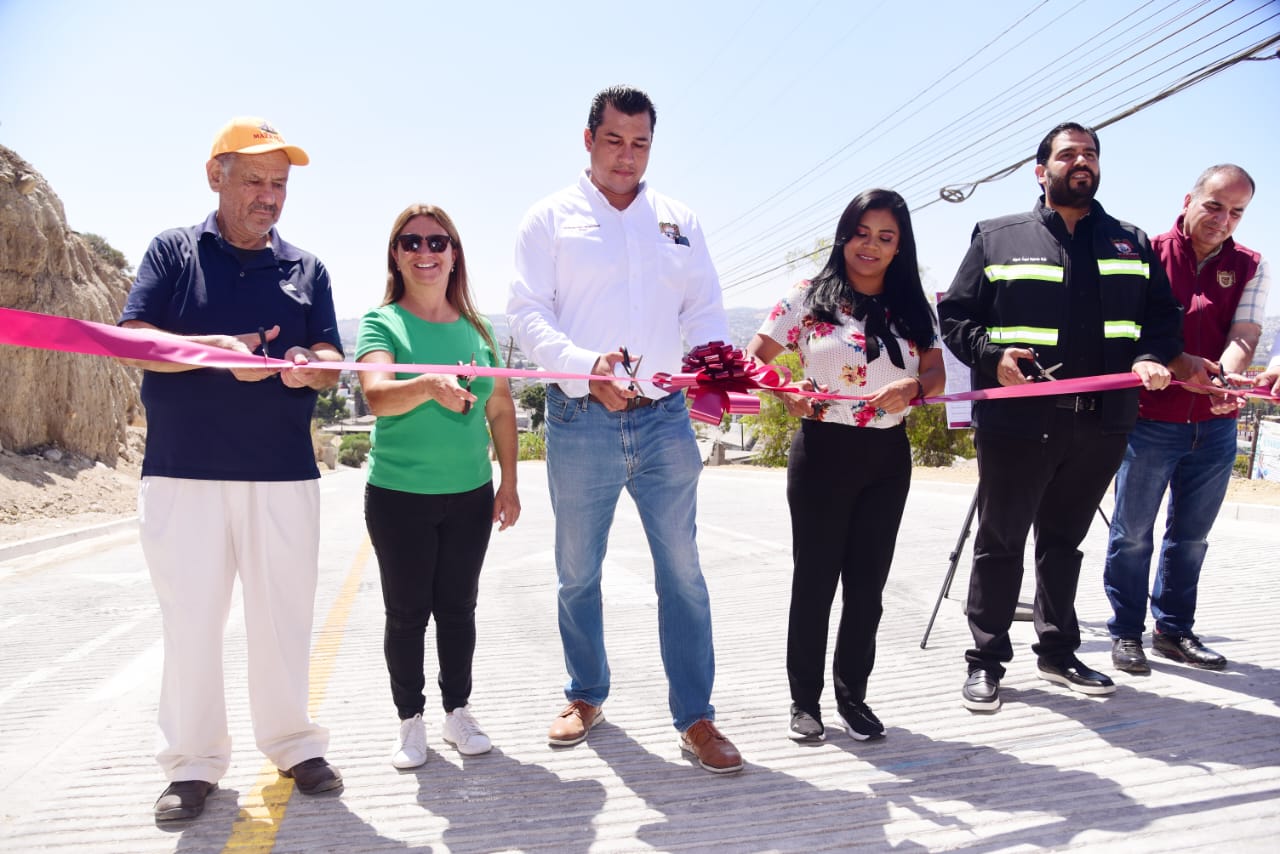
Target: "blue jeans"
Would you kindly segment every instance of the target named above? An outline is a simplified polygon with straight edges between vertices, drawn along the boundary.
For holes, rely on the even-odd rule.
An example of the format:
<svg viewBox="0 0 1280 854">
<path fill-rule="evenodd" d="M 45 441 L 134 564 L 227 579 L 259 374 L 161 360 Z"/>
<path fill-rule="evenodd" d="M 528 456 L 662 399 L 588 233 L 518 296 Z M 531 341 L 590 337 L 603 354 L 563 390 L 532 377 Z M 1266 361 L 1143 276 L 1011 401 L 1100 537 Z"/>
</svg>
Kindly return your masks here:
<svg viewBox="0 0 1280 854">
<path fill-rule="evenodd" d="M 1113 638 L 1141 638 L 1153 550 L 1153 531 L 1158 509 L 1167 487 L 1169 494 L 1165 530 L 1151 592 L 1150 609 L 1158 632 L 1171 635 L 1191 635 L 1194 622 L 1199 574 L 1207 549 L 1207 537 L 1226 494 L 1236 454 L 1236 420 L 1214 419 L 1197 423 L 1173 423 L 1139 420 L 1131 433 L 1116 483 L 1116 503 L 1111 527 L 1104 574 L 1104 588 L 1115 614 L 1107 625 Z"/>
<path fill-rule="evenodd" d="M 659 643 L 669 686 L 669 704 L 675 728 L 682 731 L 702 718 L 715 719 L 710 697 L 715 674 L 709 597 L 701 569 L 695 540 L 697 487 L 702 465 L 683 395 L 674 394 L 655 405 L 614 413 L 589 398 L 568 398 L 554 385 L 548 387 L 546 406 L 548 482 L 556 523 L 559 627 L 569 679 L 565 697 L 601 706 L 610 691 L 610 672 L 604 645 L 600 573 L 617 502 L 624 486 L 636 504 L 652 554 L 658 605 Z"/>
</svg>

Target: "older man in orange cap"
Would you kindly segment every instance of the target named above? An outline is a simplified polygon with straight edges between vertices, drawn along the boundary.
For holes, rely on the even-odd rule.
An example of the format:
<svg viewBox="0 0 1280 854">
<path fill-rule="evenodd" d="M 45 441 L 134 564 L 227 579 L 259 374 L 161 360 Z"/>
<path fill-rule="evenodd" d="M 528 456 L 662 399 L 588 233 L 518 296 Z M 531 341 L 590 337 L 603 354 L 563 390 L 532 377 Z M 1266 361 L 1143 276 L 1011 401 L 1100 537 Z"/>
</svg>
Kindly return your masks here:
<svg viewBox="0 0 1280 854">
<path fill-rule="evenodd" d="M 309 426 L 318 390 L 335 384 L 337 371 L 302 366 L 342 357 L 328 273 L 316 257 L 282 240 L 275 228 L 284 204 L 290 167 L 306 165 L 310 158 L 261 118 L 236 118 L 217 133 L 206 169 L 209 186 L 218 196 L 218 207 L 201 224 L 161 232 L 143 258 L 120 321 L 123 327 L 161 330 L 240 352 L 282 358 L 299 366 L 285 371 L 268 368 L 221 370 L 170 363 L 140 363 L 149 431 L 140 492 L 140 539 L 162 612 L 165 651 L 159 719 L 164 744 L 157 758 L 170 782 L 154 807 L 157 822 L 196 818 L 229 766 L 231 751 L 223 687 L 222 640 L 237 576 L 243 591 L 250 702 L 256 745 L 306 795 L 342 788 L 341 774 L 324 760 L 329 733 L 310 719 L 307 709 L 310 641 L 318 566 L 319 492 Z"/>
</svg>

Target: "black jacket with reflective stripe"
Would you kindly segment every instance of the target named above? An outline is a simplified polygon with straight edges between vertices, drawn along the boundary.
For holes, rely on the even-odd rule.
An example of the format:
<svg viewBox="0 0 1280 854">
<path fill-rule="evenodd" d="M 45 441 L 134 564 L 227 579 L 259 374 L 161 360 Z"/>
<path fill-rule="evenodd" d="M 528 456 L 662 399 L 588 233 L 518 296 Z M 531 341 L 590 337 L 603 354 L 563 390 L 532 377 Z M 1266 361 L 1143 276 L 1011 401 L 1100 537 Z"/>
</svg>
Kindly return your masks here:
<svg viewBox="0 0 1280 854">
<path fill-rule="evenodd" d="M 1043 196 L 1032 211 L 980 222 L 975 228 L 970 247 L 938 311 L 944 342 L 962 362 L 971 366 L 974 389 L 1000 387 L 996 372 L 1003 349 L 1012 346 L 1034 347 L 1043 366 L 1064 362 L 1071 273 L 1066 243 L 1071 237 L 1060 215 L 1044 205 Z M 1162 265 L 1143 230 L 1109 216 L 1095 200 L 1092 210 L 1094 255 L 1098 262 L 1103 330 L 1103 360 L 1106 374 L 1128 371 L 1137 360 L 1153 360 L 1166 364 L 1181 351 L 1181 310 L 1172 293 Z M 1055 406 L 1051 397 L 975 402 L 974 423 L 978 429 L 1026 437 L 1046 437 Z M 1138 389 L 1129 389 L 1101 394 L 1102 429 L 1106 432 L 1127 432 L 1137 419 Z"/>
</svg>

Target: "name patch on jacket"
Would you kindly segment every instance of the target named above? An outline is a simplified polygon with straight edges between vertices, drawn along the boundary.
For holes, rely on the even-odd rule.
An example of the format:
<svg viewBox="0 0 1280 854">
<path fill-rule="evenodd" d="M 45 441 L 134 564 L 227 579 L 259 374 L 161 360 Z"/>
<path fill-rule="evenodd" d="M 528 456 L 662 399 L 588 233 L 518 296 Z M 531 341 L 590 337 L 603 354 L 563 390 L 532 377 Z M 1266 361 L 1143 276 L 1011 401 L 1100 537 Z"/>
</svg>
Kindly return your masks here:
<svg viewBox="0 0 1280 854">
<path fill-rule="evenodd" d="M 1112 239 L 1112 243 L 1117 253 L 1118 257 L 1123 258 L 1137 258 L 1138 256 L 1133 245 L 1130 241 L 1122 239 Z"/>
</svg>

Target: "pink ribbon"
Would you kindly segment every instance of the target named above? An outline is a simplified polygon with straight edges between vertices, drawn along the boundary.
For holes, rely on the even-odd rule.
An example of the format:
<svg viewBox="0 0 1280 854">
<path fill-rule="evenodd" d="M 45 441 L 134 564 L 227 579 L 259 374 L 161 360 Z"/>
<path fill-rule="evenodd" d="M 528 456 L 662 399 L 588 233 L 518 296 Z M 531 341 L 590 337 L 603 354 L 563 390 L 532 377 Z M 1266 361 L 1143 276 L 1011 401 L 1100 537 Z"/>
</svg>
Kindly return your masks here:
<svg viewBox="0 0 1280 854">
<path fill-rule="evenodd" d="M 301 367 L 290 361 L 244 353 L 198 342 L 159 330 L 123 328 L 95 322 L 0 307 L 0 344 L 146 361 L 168 362 L 211 368 L 268 368 L 284 370 Z M 316 361 L 304 366 L 313 369 L 415 373 L 436 373 L 468 376 L 525 377 L 560 379 L 600 380 L 600 375 L 560 373 L 480 366 Z"/>
<path fill-rule="evenodd" d="M 285 360 L 244 353 L 198 342 L 158 330 L 124 328 L 95 322 L 0 307 L 0 344 L 146 361 L 171 362 L 209 368 L 268 368 L 287 370 L 300 366 Z M 683 361 L 683 372 L 635 378 L 668 390 L 688 389 L 693 418 L 718 425 L 724 414 L 758 414 L 761 405 L 751 391 L 783 391 L 825 400 L 867 400 L 873 395 L 844 395 L 805 390 L 790 384 L 789 372 L 778 366 L 760 366 L 748 360 L 741 350 L 719 341 L 693 348 Z M 1141 380 L 1130 372 L 1002 387 L 927 398 L 912 404 L 1091 393 L 1140 386 Z M 314 369 L 448 374 L 466 376 L 599 381 L 600 375 L 525 370 L 482 366 L 316 361 L 305 366 Z M 1280 398 L 1262 389 L 1219 389 L 1207 389 L 1219 394 L 1276 401 Z M 1202 390 L 1206 388 L 1174 380 L 1175 384 Z"/>
</svg>

